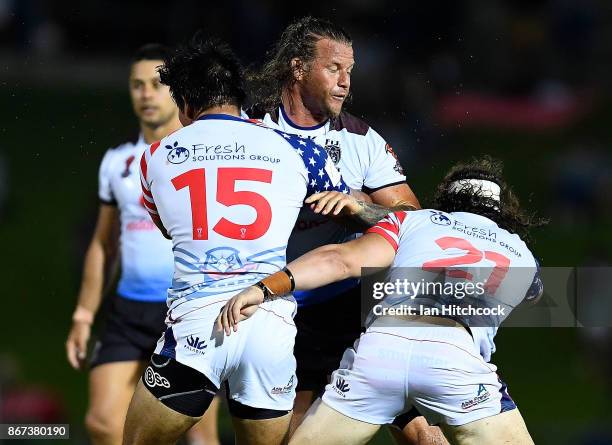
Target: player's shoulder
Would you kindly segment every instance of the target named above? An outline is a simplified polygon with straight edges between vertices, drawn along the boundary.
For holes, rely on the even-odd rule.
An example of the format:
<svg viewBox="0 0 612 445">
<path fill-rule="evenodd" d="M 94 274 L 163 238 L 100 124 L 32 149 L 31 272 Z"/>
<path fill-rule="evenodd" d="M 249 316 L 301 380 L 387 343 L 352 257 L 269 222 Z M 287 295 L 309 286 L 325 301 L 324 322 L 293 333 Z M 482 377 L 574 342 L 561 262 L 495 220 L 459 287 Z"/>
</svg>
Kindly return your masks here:
<svg viewBox="0 0 612 445">
<path fill-rule="evenodd" d="M 120 154 L 133 149 L 144 142 L 142 135 L 138 133 L 134 133 L 129 137 L 116 144 L 111 145 L 111 147 L 106 151 L 109 153 Z"/>
<path fill-rule="evenodd" d="M 123 162 L 124 158 L 132 154 L 139 145 L 144 143 L 141 135 L 137 133 L 135 135 L 115 145 L 113 145 L 105 151 L 102 160 L 102 164 L 110 167 L 114 164 L 119 161 Z"/>
<path fill-rule="evenodd" d="M 426 209 L 406 210 L 402 211 L 414 219 L 436 219 L 437 216 L 443 221 L 449 220 L 449 221 L 453 218 L 452 214 L 447 213 L 440 210 L 429 208 L 424 208 Z M 451 225 L 449 224 L 445 222 L 445 225 Z"/>
<path fill-rule="evenodd" d="M 342 111 L 338 116 L 332 119 L 331 125 L 331 129 L 337 131 L 342 131 L 344 130 L 350 134 L 361 136 L 365 136 L 372 130 L 369 124 L 362 119 L 351 114 L 350 112 Z"/>
<path fill-rule="evenodd" d="M 285 146 L 292 148 L 298 152 L 298 154 L 303 155 L 303 152 L 311 152 L 320 148 L 312 138 L 305 137 L 291 133 L 275 128 L 269 127 L 264 127 L 268 130 L 272 132 L 281 137 L 284 142 Z"/>
<path fill-rule="evenodd" d="M 419 216 L 415 210 L 399 210 L 388 213 L 384 219 L 391 221 L 395 225 L 399 228 L 409 219 L 419 218 Z"/>
<path fill-rule="evenodd" d="M 189 132 L 189 126 L 185 127 L 182 127 L 171 132 L 159 140 L 150 144 L 146 144 L 145 150 L 143 151 L 142 158 L 149 162 L 154 158 L 153 156 L 161 147 L 164 148 L 169 162 L 175 163 L 180 159 L 183 163 L 189 156 L 189 150 L 184 146 L 186 145 L 185 140 L 182 136 Z"/>
</svg>

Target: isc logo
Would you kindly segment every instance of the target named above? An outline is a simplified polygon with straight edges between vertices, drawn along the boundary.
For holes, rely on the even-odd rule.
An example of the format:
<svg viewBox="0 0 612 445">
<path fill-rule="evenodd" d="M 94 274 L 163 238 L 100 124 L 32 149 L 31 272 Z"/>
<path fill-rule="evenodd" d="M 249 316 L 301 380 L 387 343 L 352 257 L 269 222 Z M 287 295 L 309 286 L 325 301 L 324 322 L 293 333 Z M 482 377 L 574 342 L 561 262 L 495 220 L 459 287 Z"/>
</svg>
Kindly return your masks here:
<svg viewBox="0 0 612 445">
<path fill-rule="evenodd" d="M 144 375 L 144 381 L 146 385 L 152 388 L 156 386 L 162 386 L 160 387 L 170 388 L 170 384 L 168 380 L 155 371 L 154 371 L 150 366 L 146 368 Z"/>
</svg>

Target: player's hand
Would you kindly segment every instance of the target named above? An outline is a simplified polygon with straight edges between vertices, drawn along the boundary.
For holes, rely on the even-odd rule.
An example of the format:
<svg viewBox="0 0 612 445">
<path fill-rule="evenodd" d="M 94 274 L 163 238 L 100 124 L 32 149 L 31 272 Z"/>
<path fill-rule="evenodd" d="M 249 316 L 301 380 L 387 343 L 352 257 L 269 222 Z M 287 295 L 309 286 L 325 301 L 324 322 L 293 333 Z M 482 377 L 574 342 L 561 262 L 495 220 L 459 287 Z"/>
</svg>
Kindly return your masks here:
<svg viewBox="0 0 612 445">
<path fill-rule="evenodd" d="M 84 368 L 86 357 L 87 345 L 91 331 L 91 324 L 80 322 L 74 322 L 71 329 L 66 342 L 66 347 L 67 357 L 70 364 L 74 369 L 79 370 Z"/>
<path fill-rule="evenodd" d="M 330 214 L 336 216 L 340 215 L 341 213 L 346 216 L 350 216 L 359 212 L 361 208 L 360 202 L 354 197 L 350 195 L 335 191 L 325 191 L 327 192 L 316 193 L 308 197 L 305 201 L 306 204 L 310 204 L 310 208 L 316 213 L 321 213 L 322 215 L 326 215 Z"/>
<path fill-rule="evenodd" d="M 227 301 L 224 307 L 222 308 L 217 320 L 217 331 L 225 330 L 226 335 L 230 335 L 232 330 L 236 333 L 238 323 L 250 317 L 257 311 L 258 307 L 263 301 L 263 292 L 257 287 L 252 286 L 247 288 Z"/>
</svg>

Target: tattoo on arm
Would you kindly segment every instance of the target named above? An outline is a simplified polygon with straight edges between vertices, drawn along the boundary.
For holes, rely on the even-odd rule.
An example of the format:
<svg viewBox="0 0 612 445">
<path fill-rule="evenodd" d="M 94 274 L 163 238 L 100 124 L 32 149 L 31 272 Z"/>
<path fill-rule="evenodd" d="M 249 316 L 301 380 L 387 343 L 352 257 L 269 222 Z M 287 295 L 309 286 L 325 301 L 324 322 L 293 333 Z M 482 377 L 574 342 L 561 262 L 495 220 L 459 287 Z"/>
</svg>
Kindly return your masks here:
<svg viewBox="0 0 612 445">
<path fill-rule="evenodd" d="M 387 207 L 372 203 L 368 203 L 361 201 L 357 201 L 361 209 L 350 217 L 357 223 L 366 227 L 370 227 L 378 222 L 388 214 L 392 212 L 406 210 L 416 210 L 415 206 L 408 204 L 402 204 L 391 207 Z"/>
</svg>

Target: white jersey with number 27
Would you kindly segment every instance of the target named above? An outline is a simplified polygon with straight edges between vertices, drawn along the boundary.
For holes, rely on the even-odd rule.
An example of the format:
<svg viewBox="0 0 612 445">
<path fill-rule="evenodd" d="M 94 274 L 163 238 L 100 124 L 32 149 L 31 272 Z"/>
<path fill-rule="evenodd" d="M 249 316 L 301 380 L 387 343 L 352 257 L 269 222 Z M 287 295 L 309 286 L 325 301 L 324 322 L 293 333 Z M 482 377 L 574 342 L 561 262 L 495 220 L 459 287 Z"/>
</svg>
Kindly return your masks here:
<svg viewBox="0 0 612 445">
<path fill-rule="evenodd" d="M 465 321 L 469 326 L 483 358 L 488 361 L 495 350 L 494 338 L 500 324 L 522 300 L 538 298 L 542 291 L 542 283 L 539 277 L 537 262 L 529 249 L 519 236 L 499 227 L 494 221 L 476 214 L 464 212 L 448 213 L 430 209 L 415 211 L 404 211 L 391 213 L 367 231 L 383 236 L 397 252 L 387 278 L 391 282 L 408 276 L 416 284 L 422 285 L 411 294 L 398 292 L 386 295 L 383 300 L 384 306 L 414 306 L 417 310 L 423 301 L 439 310 L 450 303 L 460 305 L 468 302 L 466 296 L 455 293 L 446 298 L 438 293 L 434 296 L 428 294 L 424 284 L 442 280 L 448 283 L 470 283 L 480 285 L 483 292 L 481 297 L 470 299 L 469 304 L 480 309 L 499 307 L 505 310 L 492 318 L 480 319 L 468 316 Z"/>
</svg>

